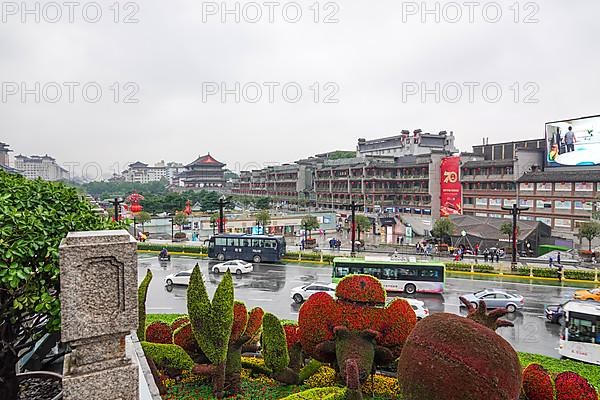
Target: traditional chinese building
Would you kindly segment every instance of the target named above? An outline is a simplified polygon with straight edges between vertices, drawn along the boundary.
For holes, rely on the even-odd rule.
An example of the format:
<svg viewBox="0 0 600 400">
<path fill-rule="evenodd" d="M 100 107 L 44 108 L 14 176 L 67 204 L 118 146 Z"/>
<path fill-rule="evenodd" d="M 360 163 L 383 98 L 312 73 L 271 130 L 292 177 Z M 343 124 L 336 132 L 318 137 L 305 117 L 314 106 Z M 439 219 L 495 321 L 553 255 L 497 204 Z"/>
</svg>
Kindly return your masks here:
<svg viewBox="0 0 600 400">
<path fill-rule="evenodd" d="M 179 186 L 182 187 L 191 189 L 202 188 L 220 188 L 225 186 L 224 168 L 226 164 L 219 162 L 208 153 L 207 155 L 201 156 L 189 164 L 185 166 L 185 170 L 179 175 Z"/>
</svg>

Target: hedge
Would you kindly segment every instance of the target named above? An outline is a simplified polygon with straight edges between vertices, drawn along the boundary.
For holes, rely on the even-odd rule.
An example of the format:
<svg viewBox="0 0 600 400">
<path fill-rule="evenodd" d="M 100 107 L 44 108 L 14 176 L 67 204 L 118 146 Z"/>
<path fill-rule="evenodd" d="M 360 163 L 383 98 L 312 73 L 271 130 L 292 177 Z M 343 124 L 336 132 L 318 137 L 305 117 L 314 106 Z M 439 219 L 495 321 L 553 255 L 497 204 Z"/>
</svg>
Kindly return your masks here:
<svg viewBox="0 0 600 400">
<path fill-rule="evenodd" d="M 141 283 L 138 289 L 138 327 L 137 332 L 138 340 L 142 341 L 145 340 L 146 318 L 146 309 L 145 305 L 146 301 L 148 288 L 153 276 L 150 269 L 148 269 L 145 277 Z"/>
<path fill-rule="evenodd" d="M 465 271 L 470 272 L 472 266 L 474 272 L 485 273 L 494 273 L 495 271 L 493 265 L 481 264 L 473 264 L 452 262 L 445 263 L 447 270 L 452 271 Z"/>
<path fill-rule="evenodd" d="M 316 388 L 306 390 L 298 393 L 293 394 L 280 400 L 316 400 L 327 399 L 331 400 L 344 399 L 346 391 L 346 389 L 339 387 L 334 386 L 330 387 Z"/>
<path fill-rule="evenodd" d="M 471 271 L 471 266 L 473 266 L 473 272 L 482 273 L 499 274 L 499 271 L 494 269 L 494 266 L 486 264 L 472 264 L 464 263 L 448 262 L 445 263 L 447 271 L 452 272 L 452 271 L 469 272 Z M 516 271 L 503 271 L 507 274 L 523 276 L 529 277 L 532 271 L 534 277 L 543 278 L 557 278 L 557 268 L 551 268 L 535 267 L 533 268 L 520 266 Z M 564 279 L 595 281 L 595 270 L 581 270 L 563 269 Z"/>
<path fill-rule="evenodd" d="M 290 360 L 288 351 L 286 338 L 284 330 L 278 318 L 274 315 L 270 313 L 266 313 L 263 318 L 263 334 L 262 338 L 263 342 L 262 351 L 266 368 L 270 369 L 275 373 L 283 371 L 288 365 Z"/>
<path fill-rule="evenodd" d="M 171 344 L 159 344 L 142 341 L 141 344 L 146 356 L 152 359 L 159 368 L 173 368 L 181 370 L 192 370 L 194 363 L 190 356 L 186 353 L 184 349 L 177 345 Z"/>
<path fill-rule="evenodd" d="M 300 254 L 301 256 L 301 260 L 306 261 L 321 261 L 321 253 L 313 252 L 287 252 L 284 258 L 294 260 L 298 260 Z M 323 253 L 322 256 L 323 262 L 332 263 L 333 259 L 339 255 L 327 254 Z"/>
<path fill-rule="evenodd" d="M 206 246 L 192 246 L 180 245 L 166 244 L 162 244 L 146 243 L 142 242 L 138 244 L 138 250 L 161 251 L 164 247 L 170 252 L 186 253 L 195 254 L 207 254 L 208 250 Z"/>
</svg>

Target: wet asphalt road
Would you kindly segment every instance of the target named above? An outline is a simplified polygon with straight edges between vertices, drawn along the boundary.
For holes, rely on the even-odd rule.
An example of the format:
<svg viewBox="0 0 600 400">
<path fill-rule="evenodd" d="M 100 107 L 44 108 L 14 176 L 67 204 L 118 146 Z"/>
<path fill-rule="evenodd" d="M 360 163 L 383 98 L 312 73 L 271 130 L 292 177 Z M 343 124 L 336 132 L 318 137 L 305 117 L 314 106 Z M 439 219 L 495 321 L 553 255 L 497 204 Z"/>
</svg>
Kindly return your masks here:
<svg viewBox="0 0 600 400">
<path fill-rule="evenodd" d="M 559 326 L 544 321 L 544 305 L 549 304 L 559 304 L 571 298 L 576 288 L 535 285 L 519 283 L 494 282 L 478 280 L 447 278 L 445 293 L 441 295 L 420 295 L 414 296 L 425 302 L 431 313 L 447 312 L 459 314 L 466 312 L 459 307 L 459 295 L 473 292 L 488 287 L 502 288 L 517 291 L 525 297 L 525 308 L 505 317 L 515 324 L 515 328 L 501 328 L 497 331 L 519 351 L 535 353 L 558 357 Z M 331 282 L 331 267 L 289 264 L 285 265 L 260 264 L 254 266 L 254 272 L 239 277 L 234 275 L 235 298 L 246 303 L 249 308 L 259 306 L 283 319 L 297 319 L 299 307 L 290 299 L 290 290 L 295 287 L 314 282 Z M 183 257 L 173 257 L 170 262 L 160 263 L 155 255 L 144 255 L 138 257 L 139 280 L 143 279 L 146 269 L 151 268 L 154 277 L 148 292 L 147 309 L 148 313 L 186 313 L 186 286 L 178 286 L 166 287 L 164 282 L 166 275 L 179 271 L 193 268 L 197 262 L 206 278 L 207 288 L 211 297 L 222 276 L 209 273 L 209 266 L 217 262 Z"/>
</svg>

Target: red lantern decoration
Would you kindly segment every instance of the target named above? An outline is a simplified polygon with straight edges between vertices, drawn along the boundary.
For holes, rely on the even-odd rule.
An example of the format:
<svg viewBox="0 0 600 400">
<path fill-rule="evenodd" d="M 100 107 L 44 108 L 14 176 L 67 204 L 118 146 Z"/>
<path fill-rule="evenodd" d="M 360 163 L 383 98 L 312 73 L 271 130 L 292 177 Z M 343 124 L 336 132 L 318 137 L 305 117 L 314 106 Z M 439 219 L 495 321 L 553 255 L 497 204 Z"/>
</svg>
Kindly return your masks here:
<svg viewBox="0 0 600 400">
<path fill-rule="evenodd" d="M 134 193 L 127 197 L 127 201 L 130 205 L 129 210 L 134 214 L 141 212 L 144 208 L 138 203 L 143 200 L 145 200 L 143 196 L 135 192 Z"/>
<path fill-rule="evenodd" d="M 186 203 L 185 209 L 182 211 L 188 216 L 192 214 L 191 204 L 190 200 L 187 200 Z"/>
</svg>

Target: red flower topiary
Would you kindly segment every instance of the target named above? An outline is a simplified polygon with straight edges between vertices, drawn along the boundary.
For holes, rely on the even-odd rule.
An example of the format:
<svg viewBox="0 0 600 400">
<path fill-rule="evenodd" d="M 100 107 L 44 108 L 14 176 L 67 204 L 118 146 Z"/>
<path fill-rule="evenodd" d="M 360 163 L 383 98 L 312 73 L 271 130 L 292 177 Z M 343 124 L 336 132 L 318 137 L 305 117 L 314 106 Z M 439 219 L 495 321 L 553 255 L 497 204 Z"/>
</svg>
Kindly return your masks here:
<svg viewBox="0 0 600 400">
<path fill-rule="evenodd" d="M 403 344 L 416 323 L 416 314 L 405 300 L 397 299 L 384 308 L 386 293 L 379 281 L 372 276 L 360 275 L 351 275 L 341 280 L 337 287 L 335 300 L 325 293 L 316 293 L 301 308 L 299 314 L 300 341 L 305 352 L 312 357 L 324 362 L 336 362 L 341 375 L 340 380 L 345 382 L 346 365 L 355 365 L 346 361 L 353 359 L 359 369 L 360 379 L 364 381 L 375 365 L 386 365 L 399 355 Z"/>
<path fill-rule="evenodd" d="M 589 384 L 587 380 L 576 373 L 572 372 L 565 372 L 558 374 L 555 380 L 556 394 L 556 400 L 598 400 L 598 395 L 596 389 Z"/>
<path fill-rule="evenodd" d="M 336 298 L 351 302 L 384 304 L 386 299 L 386 292 L 379 280 L 369 275 L 351 275 L 342 279 L 338 284 L 336 288 Z"/>
<path fill-rule="evenodd" d="M 282 324 L 286 336 L 286 340 L 288 348 L 289 349 L 300 342 L 300 335 L 299 328 L 297 323 L 289 322 L 283 322 Z"/>
<path fill-rule="evenodd" d="M 525 368 L 523 372 L 523 382 L 522 386 L 523 392 L 527 400 L 554 400 L 554 391 L 552 378 L 548 372 L 539 364 L 531 364 Z"/>
<path fill-rule="evenodd" d="M 172 344 L 172 333 L 171 326 L 165 322 L 159 321 L 155 321 L 147 326 L 146 331 L 146 341 L 154 343 L 167 344 Z"/>
<path fill-rule="evenodd" d="M 179 327 L 180 327 L 189 323 L 190 323 L 190 320 L 188 316 L 186 315 L 187 316 L 182 316 L 175 319 L 171 324 L 171 328 L 174 333 Z"/>
</svg>

